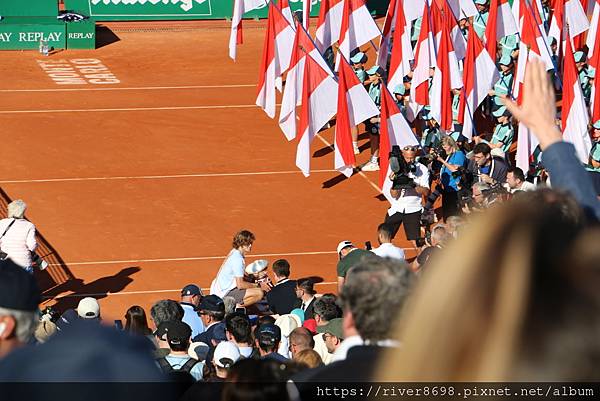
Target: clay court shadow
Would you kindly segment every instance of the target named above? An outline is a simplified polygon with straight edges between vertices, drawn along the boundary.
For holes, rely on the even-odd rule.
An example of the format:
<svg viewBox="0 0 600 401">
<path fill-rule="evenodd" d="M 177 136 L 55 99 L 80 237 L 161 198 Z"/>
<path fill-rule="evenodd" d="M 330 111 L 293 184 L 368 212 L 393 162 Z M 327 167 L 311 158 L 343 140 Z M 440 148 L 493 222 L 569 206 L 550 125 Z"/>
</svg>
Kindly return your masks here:
<svg viewBox="0 0 600 401">
<path fill-rule="evenodd" d="M 326 189 L 331 188 L 340 183 L 348 179 L 345 175 L 340 173 L 332 178 L 327 180 L 323 182 L 322 187 L 322 188 Z M 353 174 L 357 172 L 355 168 Z"/>
<path fill-rule="evenodd" d="M 103 277 L 86 284 L 80 279 L 74 279 L 60 285 L 45 293 L 44 297 L 53 297 L 64 292 L 70 291 L 72 293 L 55 299 L 56 303 L 53 308 L 57 310 L 61 313 L 68 309 L 75 309 L 81 299 L 86 296 L 90 296 L 96 299 L 106 298 L 107 294 L 120 292 L 126 288 L 134 279 L 130 277 L 141 270 L 138 266 L 133 266 L 124 268 L 119 272 L 111 276 Z"/>
<path fill-rule="evenodd" d="M 120 38 L 111 30 L 107 27 L 103 25 L 97 25 L 96 30 L 96 49 L 98 49 L 116 42 L 120 41 Z"/>
</svg>

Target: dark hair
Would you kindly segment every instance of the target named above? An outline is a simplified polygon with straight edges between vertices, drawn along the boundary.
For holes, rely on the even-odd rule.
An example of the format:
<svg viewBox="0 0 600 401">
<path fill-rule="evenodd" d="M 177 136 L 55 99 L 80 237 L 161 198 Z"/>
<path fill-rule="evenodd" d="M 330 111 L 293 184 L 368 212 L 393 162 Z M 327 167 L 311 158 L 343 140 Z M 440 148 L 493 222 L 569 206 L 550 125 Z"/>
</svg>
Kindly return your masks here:
<svg viewBox="0 0 600 401">
<path fill-rule="evenodd" d="M 507 172 L 512 173 L 515 179 L 517 179 L 521 181 L 525 181 L 525 177 L 524 173 L 522 169 L 518 167 L 511 167 L 513 168 L 509 168 Z"/>
<path fill-rule="evenodd" d="M 376 341 L 388 339 L 395 321 L 390 316 L 390 311 L 401 311 L 409 295 L 414 279 L 414 275 L 407 267 L 405 263 L 396 260 L 380 258 L 370 259 L 365 258 L 350 269 L 347 274 L 340 296 L 344 310 L 351 311 L 356 329 L 364 340 Z"/>
<path fill-rule="evenodd" d="M 126 321 L 125 326 L 125 330 L 133 334 L 143 335 L 147 335 L 151 334 L 151 330 L 148 326 L 146 314 L 144 309 L 141 306 L 135 305 L 129 308 L 126 312 L 125 317 Z"/>
<path fill-rule="evenodd" d="M 183 351 L 187 351 L 189 346 L 189 341 L 182 341 L 181 343 L 177 344 L 173 344 L 169 343 L 169 348 L 173 351 L 179 352 Z"/>
<path fill-rule="evenodd" d="M 297 287 L 312 295 L 316 294 L 316 291 L 314 290 L 313 283 L 310 279 L 304 279 L 300 281 L 299 281 L 297 285 Z"/>
<path fill-rule="evenodd" d="M 171 300 L 160 300 L 154 304 L 151 308 L 150 313 L 152 319 L 157 327 L 164 322 L 177 320 L 181 321 L 184 315 L 184 311 L 182 307 L 178 302 Z"/>
<path fill-rule="evenodd" d="M 203 310 L 202 313 L 206 315 L 210 316 L 215 320 L 219 322 L 222 321 L 225 317 L 225 311 L 217 311 Z"/>
<path fill-rule="evenodd" d="M 234 312 L 225 318 L 225 322 L 226 330 L 232 335 L 236 342 L 241 343 L 245 343 L 252 344 L 252 340 L 251 325 L 249 318 L 244 314 L 238 312 Z"/>
<path fill-rule="evenodd" d="M 243 246 L 251 245 L 255 240 L 255 235 L 251 232 L 247 230 L 241 230 L 241 231 L 235 234 L 233 238 L 232 243 L 233 248 L 238 249 Z"/>
<path fill-rule="evenodd" d="M 476 145 L 475 145 L 471 152 L 474 154 L 480 154 L 489 155 L 491 152 L 491 147 L 486 143 L 482 142 Z"/>
<path fill-rule="evenodd" d="M 389 239 L 392 239 L 394 235 L 394 231 L 392 226 L 387 223 L 383 223 L 378 226 L 378 233 Z"/>
<path fill-rule="evenodd" d="M 301 349 L 310 349 L 314 348 L 315 342 L 314 344 L 314 339 L 311 333 L 307 328 L 303 327 L 297 327 L 290 333 L 289 338 L 289 342 L 290 346 L 293 343 Z"/>
<path fill-rule="evenodd" d="M 277 276 L 282 277 L 289 277 L 290 275 L 290 265 L 288 261 L 284 259 L 279 259 L 273 263 L 273 271 Z"/>
<path fill-rule="evenodd" d="M 227 381 L 224 386 L 221 399 L 231 401 L 269 401 L 273 400 L 284 401 L 289 401 L 286 385 L 287 380 L 299 369 L 294 368 L 295 364 L 289 363 L 283 363 L 268 359 L 242 359 L 235 363 L 231 368 L 228 375 Z"/>
<path fill-rule="evenodd" d="M 323 320 L 328 321 L 332 320 L 341 316 L 338 309 L 335 304 L 326 300 L 319 298 L 314 302 L 314 306 L 313 310 L 315 315 L 319 315 Z"/>
</svg>

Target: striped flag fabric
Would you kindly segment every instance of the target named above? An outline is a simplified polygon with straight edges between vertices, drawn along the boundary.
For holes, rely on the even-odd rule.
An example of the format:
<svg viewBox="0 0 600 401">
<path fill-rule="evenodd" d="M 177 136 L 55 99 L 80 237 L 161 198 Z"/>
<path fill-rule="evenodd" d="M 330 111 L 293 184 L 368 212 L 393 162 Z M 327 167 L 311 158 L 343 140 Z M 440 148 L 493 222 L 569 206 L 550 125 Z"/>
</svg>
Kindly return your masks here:
<svg viewBox="0 0 600 401">
<path fill-rule="evenodd" d="M 262 58 L 258 86 L 258 95 L 256 101 L 256 105 L 260 106 L 270 118 L 275 118 L 275 108 L 276 98 L 275 89 L 277 85 L 277 79 L 288 69 L 290 62 L 295 33 L 294 28 L 290 25 L 276 5 L 271 1 L 269 4 L 269 10 Z"/>
<path fill-rule="evenodd" d="M 576 154 L 583 164 L 587 163 L 590 150 L 591 150 L 591 140 L 588 131 L 589 118 L 585 101 L 579 81 L 571 44 L 567 39 L 564 58 L 563 71 L 563 90 L 562 105 L 561 122 L 564 140 L 573 144 L 576 150 Z"/>
<path fill-rule="evenodd" d="M 344 6 L 339 37 L 339 53 L 347 59 L 350 59 L 350 52 L 375 38 L 381 34 L 378 26 L 370 14 L 365 4 L 364 0 L 343 0 Z M 339 65 L 339 56 L 336 61 L 336 70 Z"/>
<path fill-rule="evenodd" d="M 320 11 L 317 24 L 315 39 L 318 48 L 321 53 L 338 41 L 340 33 L 341 24 L 344 7 L 344 0 L 321 0 Z"/>
<path fill-rule="evenodd" d="M 325 70 L 311 57 L 305 57 L 302 96 L 302 106 L 301 106 L 296 157 L 296 165 L 302 172 L 304 176 L 310 176 L 310 157 L 311 159 L 310 146 L 316 133 L 336 114 L 337 104 L 338 85 L 334 78 Z"/>
<path fill-rule="evenodd" d="M 391 171 L 389 163 L 389 156 L 392 146 L 397 145 L 401 147 L 408 146 L 418 146 L 419 142 L 405 119 L 399 109 L 391 94 L 386 86 L 382 83 L 381 94 L 380 150 L 380 169 L 379 184 L 383 194 L 391 203 L 392 200 L 390 192 L 392 182 L 389 178 Z"/>
<path fill-rule="evenodd" d="M 232 24 L 229 43 L 229 55 L 235 62 L 237 54 L 237 45 L 243 43 L 242 24 L 242 18 L 245 13 L 261 7 L 265 5 L 265 0 L 235 0 L 234 5 L 232 19 Z"/>
<path fill-rule="evenodd" d="M 379 110 L 356 75 L 349 63 L 342 56 L 339 70 L 338 81 L 337 113 L 335 135 L 335 150 L 334 161 L 335 169 L 339 171 L 348 177 L 352 175 L 355 159 L 351 135 L 351 128 L 366 120 L 379 114 Z"/>
<path fill-rule="evenodd" d="M 411 62 L 414 58 L 410 37 L 410 27 L 407 25 L 402 5 L 403 0 L 396 0 L 396 10 L 394 14 L 394 27 L 392 35 L 392 42 L 396 45 L 392 47 L 388 75 L 388 86 L 394 88 L 398 85 L 403 84 L 403 79 L 411 70 Z M 385 69 L 386 65 L 380 57 L 378 65 Z M 380 46 L 380 54 L 384 46 L 382 35 L 382 42 Z"/>
<path fill-rule="evenodd" d="M 291 8 L 289 2 L 289 0 L 280 0 L 280 4 L 281 12 L 286 19 L 289 23 L 290 25 L 294 26 L 294 20 L 292 15 Z"/>
<path fill-rule="evenodd" d="M 454 17 L 445 13 L 443 16 L 443 22 L 436 63 L 437 67 L 435 70 L 429 95 L 430 96 L 429 103 L 431 106 L 431 114 L 443 130 L 448 131 L 452 129 L 453 120 L 452 105 L 452 96 L 451 89 L 462 88 L 463 84 L 459 65 L 450 37 L 450 23 L 449 19 Z"/>
<path fill-rule="evenodd" d="M 285 136 L 289 140 L 296 138 L 297 122 L 297 118 L 296 107 L 300 105 L 302 100 L 302 93 L 304 70 L 305 57 L 308 55 L 314 59 L 323 69 L 333 76 L 333 73 L 315 46 L 308 33 L 297 21 L 296 24 L 296 30 L 289 70 L 286 77 L 286 83 L 283 95 L 279 119 L 279 125 Z"/>
<path fill-rule="evenodd" d="M 415 64 L 410 91 L 410 103 L 424 106 L 429 104 L 428 87 L 431 68 L 436 66 L 435 48 L 435 44 L 432 32 L 430 27 L 429 14 L 429 6 L 426 4 L 423 9 L 423 16 L 420 34 L 417 43 L 415 54 Z"/>
<path fill-rule="evenodd" d="M 567 39 L 563 35 L 565 24 L 568 25 L 569 36 L 571 40 L 582 33 L 589 29 L 589 22 L 586 14 L 579 0 L 555 0 L 553 5 L 554 9 L 548 33 L 548 37 L 554 37 L 557 41 L 557 45 L 559 54 L 562 47 L 562 42 Z"/>
<path fill-rule="evenodd" d="M 508 0 L 491 0 L 489 11 L 489 15 L 485 32 L 486 44 L 486 48 L 492 57 L 496 58 L 497 41 L 506 36 L 514 34 L 518 32 L 518 28 L 515 20 Z"/>
<path fill-rule="evenodd" d="M 464 69 L 463 73 L 464 89 L 460 97 L 458 119 L 463 125 L 462 135 L 471 140 L 473 135 L 473 114 L 486 97 L 490 88 L 491 90 L 499 78 L 499 74 L 494 61 L 475 32 L 473 26 L 470 26 L 469 30 L 466 56 L 464 62 Z"/>
</svg>

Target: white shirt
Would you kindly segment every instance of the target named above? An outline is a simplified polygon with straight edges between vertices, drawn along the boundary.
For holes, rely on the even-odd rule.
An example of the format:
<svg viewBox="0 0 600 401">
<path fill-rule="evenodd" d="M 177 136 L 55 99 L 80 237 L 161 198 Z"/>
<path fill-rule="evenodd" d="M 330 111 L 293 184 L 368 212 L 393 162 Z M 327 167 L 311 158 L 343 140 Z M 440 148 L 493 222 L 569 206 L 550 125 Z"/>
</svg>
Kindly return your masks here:
<svg viewBox="0 0 600 401">
<path fill-rule="evenodd" d="M 519 188 L 511 188 L 509 187 L 507 188 L 510 193 L 513 194 L 518 191 L 532 191 L 536 190 L 537 186 L 537 185 L 527 181 L 524 181 Z"/>
<path fill-rule="evenodd" d="M 191 338 L 193 338 L 205 331 L 204 325 L 201 319 L 197 313 L 193 305 L 185 303 L 180 303 L 184 311 L 184 315 L 182 319 L 183 322 L 189 325 L 192 330 Z"/>
<path fill-rule="evenodd" d="M 400 260 L 405 261 L 405 253 L 403 249 L 396 246 L 391 243 L 382 243 L 379 247 L 372 249 L 373 253 L 381 257 L 386 257 Z"/>
<path fill-rule="evenodd" d="M 332 362 L 333 354 L 329 353 L 327 347 L 323 338 L 323 333 L 319 333 L 312 337 L 315 344 L 313 348 L 321 357 L 322 361 L 326 365 Z M 343 345 L 343 340 L 342 343 Z"/>
<path fill-rule="evenodd" d="M 401 190 L 400 197 L 397 199 L 392 199 L 391 206 L 388 210 L 388 215 L 391 216 L 397 213 L 401 213 L 406 214 L 418 212 L 422 210 L 422 197 L 413 189 L 406 190 Z M 429 172 L 427 168 L 420 163 L 414 163 L 417 169 L 415 173 L 409 173 L 408 176 L 413 179 L 416 184 L 421 187 L 429 188 Z"/>
<path fill-rule="evenodd" d="M 35 225 L 24 219 L 5 218 L 0 221 L 0 235 L 6 230 L 10 223 L 14 221 L 14 223 L 6 233 L 0 240 L 0 249 L 7 254 L 12 261 L 23 268 L 28 268 L 32 265 L 31 252 L 36 249 L 37 245 L 35 237 Z"/>
<path fill-rule="evenodd" d="M 353 347 L 363 345 L 364 343 L 363 339 L 359 335 L 354 335 L 344 339 L 337 349 L 335 351 L 332 358 L 331 362 L 339 361 L 346 359 L 348 350 Z"/>
</svg>

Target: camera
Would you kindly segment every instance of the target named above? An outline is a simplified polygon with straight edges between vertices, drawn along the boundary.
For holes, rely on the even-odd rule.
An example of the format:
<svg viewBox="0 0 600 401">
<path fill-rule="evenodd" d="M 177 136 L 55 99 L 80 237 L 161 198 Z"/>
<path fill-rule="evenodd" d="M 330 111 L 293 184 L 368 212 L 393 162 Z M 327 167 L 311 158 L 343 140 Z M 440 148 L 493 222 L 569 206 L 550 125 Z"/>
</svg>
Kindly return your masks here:
<svg viewBox="0 0 600 401">
<path fill-rule="evenodd" d="M 394 174 L 392 189 L 405 189 L 414 188 L 417 186 L 409 175 L 410 173 L 414 173 L 418 170 L 414 163 L 407 163 L 402 154 L 399 145 L 394 145 L 389 153 L 389 162 L 390 168 Z"/>
<path fill-rule="evenodd" d="M 60 317 L 60 313 L 52 308 L 53 307 L 47 307 L 41 312 L 41 316 L 40 320 L 47 320 L 52 322 L 56 322 Z"/>
</svg>

